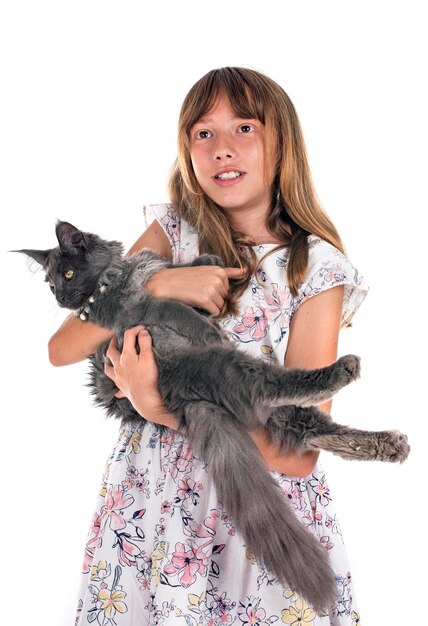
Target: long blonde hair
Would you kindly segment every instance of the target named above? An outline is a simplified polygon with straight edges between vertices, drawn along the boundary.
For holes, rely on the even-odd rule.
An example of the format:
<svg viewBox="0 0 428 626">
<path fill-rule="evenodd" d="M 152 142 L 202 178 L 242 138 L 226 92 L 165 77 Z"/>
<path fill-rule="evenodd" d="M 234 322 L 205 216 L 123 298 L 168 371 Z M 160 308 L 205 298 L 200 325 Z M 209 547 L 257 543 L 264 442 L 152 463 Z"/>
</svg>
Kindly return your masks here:
<svg viewBox="0 0 428 626">
<path fill-rule="evenodd" d="M 198 232 L 200 253 L 218 254 L 228 267 L 249 267 L 249 276 L 233 282 L 223 314 L 236 313 L 238 299 L 247 286 L 251 275 L 256 269 L 258 262 L 250 241 L 243 234 L 233 230 L 223 210 L 204 193 L 196 178 L 191 161 L 189 147 L 190 130 L 199 119 L 211 110 L 220 96 L 226 95 L 237 117 L 259 119 L 265 127 L 265 176 L 269 176 L 272 183 L 272 201 L 267 223 L 268 230 L 283 243 L 268 253 L 289 246 L 289 259 L 287 269 L 287 279 L 291 294 L 295 297 L 307 271 L 309 246 L 307 238 L 310 233 L 320 236 L 344 253 L 344 248 L 337 230 L 321 206 L 314 190 L 303 137 L 297 114 L 291 101 L 285 92 L 275 81 L 255 70 L 237 67 L 227 67 L 209 71 L 190 90 L 184 100 L 179 117 L 178 132 L 178 155 L 170 176 L 169 193 L 173 208 Z"/>
</svg>

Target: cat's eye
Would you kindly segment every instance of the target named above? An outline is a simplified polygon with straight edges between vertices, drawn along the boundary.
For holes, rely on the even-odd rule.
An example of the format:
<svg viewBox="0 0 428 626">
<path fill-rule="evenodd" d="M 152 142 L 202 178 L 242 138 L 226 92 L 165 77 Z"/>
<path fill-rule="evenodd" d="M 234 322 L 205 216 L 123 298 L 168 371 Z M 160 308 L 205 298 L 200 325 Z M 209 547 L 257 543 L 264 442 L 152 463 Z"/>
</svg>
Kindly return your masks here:
<svg viewBox="0 0 428 626">
<path fill-rule="evenodd" d="M 69 269 L 65 271 L 64 274 L 65 279 L 70 280 L 73 278 L 74 274 L 74 270 L 73 269 Z"/>
</svg>

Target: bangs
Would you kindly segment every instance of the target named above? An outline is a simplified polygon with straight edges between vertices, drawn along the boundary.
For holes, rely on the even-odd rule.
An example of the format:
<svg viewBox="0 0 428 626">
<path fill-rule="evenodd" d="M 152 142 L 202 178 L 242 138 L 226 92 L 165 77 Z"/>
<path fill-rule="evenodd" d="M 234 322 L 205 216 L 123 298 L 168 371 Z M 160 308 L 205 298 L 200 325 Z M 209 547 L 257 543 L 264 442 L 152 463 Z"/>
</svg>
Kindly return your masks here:
<svg viewBox="0 0 428 626">
<path fill-rule="evenodd" d="M 233 111 L 237 117 L 260 120 L 265 125 L 265 104 L 260 87 L 258 88 L 256 80 L 251 80 L 252 76 L 248 76 L 248 70 L 245 74 L 238 68 L 227 67 L 210 71 L 196 83 L 188 94 L 183 104 L 181 115 L 181 130 L 188 137 L 194 124 L 214 107 L 220 97 L 226 96 L 230 102 Z"/>
</svg>

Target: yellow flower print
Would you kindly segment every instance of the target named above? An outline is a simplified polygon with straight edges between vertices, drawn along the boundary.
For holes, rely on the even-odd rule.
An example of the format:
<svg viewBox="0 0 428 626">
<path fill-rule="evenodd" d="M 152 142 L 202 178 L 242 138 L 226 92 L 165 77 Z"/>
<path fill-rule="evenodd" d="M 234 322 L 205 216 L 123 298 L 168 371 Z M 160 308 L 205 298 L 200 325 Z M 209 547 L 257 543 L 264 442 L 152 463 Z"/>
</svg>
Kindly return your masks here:
<svg viewBox="0 0 428 626">
<path fill-rule="evenodd" d="M 299 597 L 291 588 L 285 585 L 283 585 L 283 595 L 287 600 L 294 601 Z"/>
<path fill-rule="evenodd" d="M 298 598 L 295 604 L 295 607 L 291 607 L 282 611 L 282 621 L 287 624 L 294 626 L 311 626 L 311 624 L 314 620 L 316 616 L 315 611 L 306 604 L 302 598 Z"/>
<path fill-rule="evenodd" d="M 151 577 L 155 578 L 156 584 L 156 590 L 160 582 L 161 568 L 162 562 L 165 556 L 166 541 L 160 541 L 156 546 L 155 550 L 151 556 L 152 564 Z"/>
<path fill-rule="evenodd" d="M 141 434 L 137 432 L 135 432 L 131 437 L 128 443 L 125 454 L 127 455 L 131 454 L 132 450 L 135 454 L 139 453 L 141 449 L 140 444 L 141 438 Z"/>
<path fill-rule="evenodd" d="M 111 619 L 115 617 L 116 612 L 123 613 L 127 612 L 127 607 L 123 600 L 127 594 L 124 592 L 119 590 L 111 592 L 107 589 L 101 589 L 98 594 L 98 598 L 102 603 L 101 608 L 104 612 L 104 614 L 107 619 Z"/>
<path fill-rule="evenodd" d="M 247 548 L 246 551 L 246 559 L 250 561 L 252 565 L 255 565 L 257 563 L 255 555 Z"/>
<path fill-rule="evenodd" d="M 353 611 L 351 615 L 352 621 L 352 626 L 359 626 L 361 623 L 359 614 L 355 611 Z"/>
<path fill-rule="evenodd" d="M 207 592 L 203 591 L 200 596 L 193 594 L 188 594 L 188 600 L 189 604 L 188 607 L 192 612 L 200 613 L 202 609 L 206 608 L 206 593 Z"/>
<path fill-rule="evenodd" d="M 105 561 L 99 561 L 97 565 L 92 565 L 91 570 L 90 579 L 94 581 L 102 581 L 110 575 L 111 571 L 111 565 L 106 563 Z"/>
</svg>

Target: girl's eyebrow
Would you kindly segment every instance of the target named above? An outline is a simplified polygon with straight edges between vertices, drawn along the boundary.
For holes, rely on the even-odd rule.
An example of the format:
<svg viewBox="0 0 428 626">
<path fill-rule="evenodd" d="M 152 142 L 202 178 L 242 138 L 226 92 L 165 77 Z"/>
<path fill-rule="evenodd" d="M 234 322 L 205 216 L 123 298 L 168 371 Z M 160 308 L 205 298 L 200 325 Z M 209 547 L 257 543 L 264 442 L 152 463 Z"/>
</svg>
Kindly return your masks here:
<svg viewBox="0 0 428 626">
<path fill-rule="evenodd" d="M 194 124 L 194 125 L 202 123 L 202 124 L 206 124 L 215 122 L 215 119 L 206 117 L 200 117 Z M 236 116 L 233 120 L 233 121 L 242 120 L 242 119 L 247 120 L 253 120 L 258 121 L 258 118 L 252 117 Z"/>
</svg>

